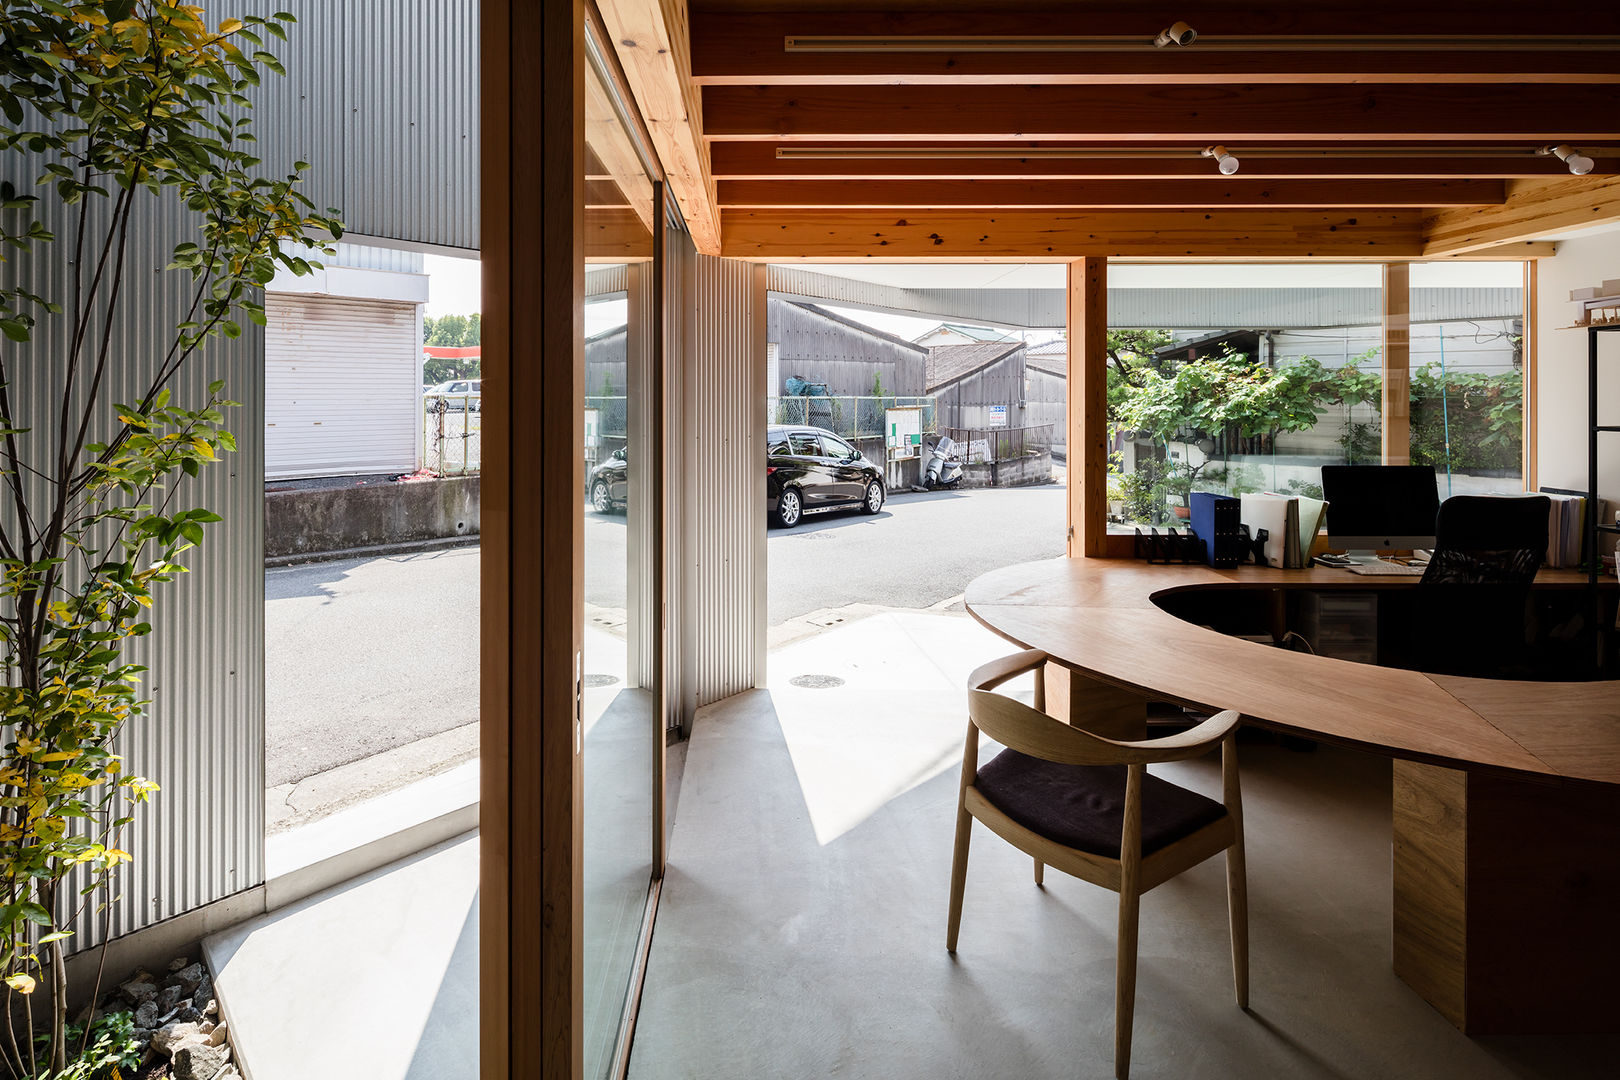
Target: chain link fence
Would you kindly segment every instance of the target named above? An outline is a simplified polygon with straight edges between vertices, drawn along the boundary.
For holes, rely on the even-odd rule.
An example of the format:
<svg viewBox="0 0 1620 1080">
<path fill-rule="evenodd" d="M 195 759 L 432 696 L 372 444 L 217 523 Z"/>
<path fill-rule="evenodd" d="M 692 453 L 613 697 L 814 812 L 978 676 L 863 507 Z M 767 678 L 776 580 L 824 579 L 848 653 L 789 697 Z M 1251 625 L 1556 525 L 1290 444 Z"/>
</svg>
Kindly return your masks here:
<svg viewBox="0 0 1620 1080">
<path fill-rule="evenodd" d="M 465 475 L 479 472 L 481 463 L 481 397 L 477 394 L 434 395 L 423 398 L 424 467 L 443 476 Z"/>
</svg>

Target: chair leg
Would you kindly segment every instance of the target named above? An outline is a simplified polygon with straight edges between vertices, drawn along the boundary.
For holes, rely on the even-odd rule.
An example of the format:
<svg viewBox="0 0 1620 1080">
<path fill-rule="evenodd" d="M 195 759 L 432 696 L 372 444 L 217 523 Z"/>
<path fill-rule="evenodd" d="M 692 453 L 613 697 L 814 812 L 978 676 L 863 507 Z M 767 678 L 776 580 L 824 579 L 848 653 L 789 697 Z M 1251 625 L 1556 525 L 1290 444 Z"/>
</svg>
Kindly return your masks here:
<svg viewBox="0 0 1620 1080">
<path fill-rule="evenodd" d="M 1037 857 L 1034 861 L 1034 879 L 1036 886 L 1044 888 L 1044 863 Z"/>
<path fill-rule="evenodd" d="M 1118 1080 L 1126 1080 L 1129 1071 L 1134 1013 L 1134 1005 L 1138 944 L 1138 930 L 1140 897 L 1133 884 L 1119 893 L 1119 921 L 1116 970 L 1115 1074 Z"/>
<path fill-rule="evenodd" d="M 1248 916 L 1246 886 L 1246 868 L 1243 841 L 1240 831 L 1235 841 L 1226 851 L 1229 915 L 1236 1001 L 1240 1008 L 1247 1009 L 1249 1002 L 1249 963 Z"/>
<path fill-rule="evenodd" d="M 971 835 L 972 817 L 964 805 L 959 806 L 953 857 L 947 936 L 947 951 L 952 953 L 956 951 L 965 886 L 965 880 Z"/>
</svg>

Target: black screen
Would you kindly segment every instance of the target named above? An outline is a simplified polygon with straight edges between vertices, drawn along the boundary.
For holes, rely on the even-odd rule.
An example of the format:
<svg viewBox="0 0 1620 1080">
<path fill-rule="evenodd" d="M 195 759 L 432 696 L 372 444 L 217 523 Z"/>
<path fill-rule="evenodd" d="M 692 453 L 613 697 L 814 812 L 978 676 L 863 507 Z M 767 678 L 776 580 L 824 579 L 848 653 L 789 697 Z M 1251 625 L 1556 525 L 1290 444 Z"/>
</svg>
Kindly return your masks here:
<svg viewBox="0 0 1620 1080">
<path fill-rule="evenodd" d="M 1433 466 L 1393 465 L 1369 465 L 1365 466 L 1322 466 L 1323 497 L 1328 501 L 1327 521 L 1329 537 L 1434 537 L 1439 502 L 1436 475 Z"/>
</svg>

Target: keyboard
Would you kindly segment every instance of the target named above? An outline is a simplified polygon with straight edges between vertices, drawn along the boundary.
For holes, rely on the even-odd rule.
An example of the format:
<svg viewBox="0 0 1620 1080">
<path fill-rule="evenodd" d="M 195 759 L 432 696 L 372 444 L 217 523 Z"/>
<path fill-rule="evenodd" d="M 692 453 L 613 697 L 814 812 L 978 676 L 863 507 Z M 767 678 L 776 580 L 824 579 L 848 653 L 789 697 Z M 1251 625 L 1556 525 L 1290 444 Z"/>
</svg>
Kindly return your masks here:
<svg viewBox="0 0 1620 1080">
<path fill-rule="evenodd" d="M 1353 565 L 1348 568 L 1351 573 L 1367 576 L 1420 576 L 1425 572 L 1425 567 L 1421 565 L 1407 565 L 1385 561 L 1380 561 L 1370 564 L 1362 563 Z"/>
</svg>

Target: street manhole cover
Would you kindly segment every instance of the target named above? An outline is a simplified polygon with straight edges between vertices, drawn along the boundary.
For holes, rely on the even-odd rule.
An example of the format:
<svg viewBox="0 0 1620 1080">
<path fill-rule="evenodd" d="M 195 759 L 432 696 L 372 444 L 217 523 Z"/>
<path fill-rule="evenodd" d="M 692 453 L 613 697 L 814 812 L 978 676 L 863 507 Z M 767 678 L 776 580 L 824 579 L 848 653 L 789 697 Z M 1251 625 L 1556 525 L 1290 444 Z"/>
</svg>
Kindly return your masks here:
<svg viewBox="0 0 1620 1080">
<path fill-rule="evenodd" d="M 846 680 L 836 676 L 815 674 L 808 674 L 795 677 L 790 680 L 790 684 L 796 687 L 817 689 L 822 688 L 832 688 L 844 685 Z"/>
<path fill-rule="evenodd" d="M 588 673 L 584 676 L 584 685 L 588 688 L 599 688 L 613 685 L 619 682 L 618 678 L 612 675 Z"/>
</svg>

